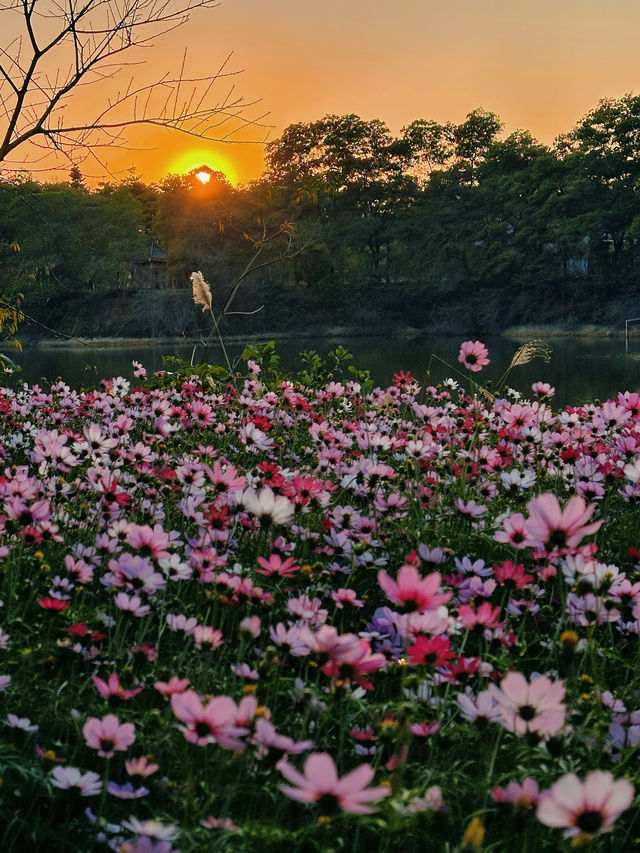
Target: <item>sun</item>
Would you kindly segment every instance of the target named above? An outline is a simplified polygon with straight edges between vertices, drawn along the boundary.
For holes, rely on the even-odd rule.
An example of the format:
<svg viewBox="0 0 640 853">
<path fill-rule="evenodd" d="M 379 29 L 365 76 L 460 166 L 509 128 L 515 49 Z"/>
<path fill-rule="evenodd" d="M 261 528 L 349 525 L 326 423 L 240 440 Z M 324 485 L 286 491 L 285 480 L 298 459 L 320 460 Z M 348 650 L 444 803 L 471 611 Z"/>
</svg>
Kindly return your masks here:
<svg viewBox="0 0 640 853">
<path fill-rule="evenodd" d="M 232 185 L 236 185 L 237 181 L 236 171 L 231 161 L 223 155 L 204 148 L 187 150 L 180 154 L 172 161 L 168 170 L 171 174 L 185 175 L 199 169 L 195 176 L 201 181 L 203 185 L 208 183 L 210 179 L 208 171 L 199 167 L 205 167 L 213 171 L 222 172 Z"/>
</svg>

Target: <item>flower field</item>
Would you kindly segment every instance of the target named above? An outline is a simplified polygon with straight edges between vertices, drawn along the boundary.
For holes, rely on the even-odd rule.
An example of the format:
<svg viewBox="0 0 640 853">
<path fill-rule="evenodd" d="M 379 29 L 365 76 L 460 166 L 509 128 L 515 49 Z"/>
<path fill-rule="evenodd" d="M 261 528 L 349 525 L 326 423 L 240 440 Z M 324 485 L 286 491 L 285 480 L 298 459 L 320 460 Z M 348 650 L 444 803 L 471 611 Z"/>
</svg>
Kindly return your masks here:
<svg viewBox="0 0 640 853">
<path fill-rule="evenodd" d="M 356 371 L 342 381 L 308 371 L 296 380 L 283 379 L 271 364 L 249 360 L 245 376 L 233 383 L 205 370 L 149 376 L 136 364 L 135 378 L 104 381 L 100 390 L 78 392 L 61 383 L 0 391 L 0 850 L 149 853 L 215 851 L 531 851 L 640 849 L 636 788 L 640 777 L 640 394 L 627 392 L 613 399 L 558 411 L 552 405 L 553 389 L 540 381 L 525 396 L 484 394 L 470 377 L 488 363 L 486 348 L 469 340 L 459 358 L 470 372 L 467 391 L 452 381 L 431 388 L 401 372 L 389 389 L 376 388 Z"/>
</svg>

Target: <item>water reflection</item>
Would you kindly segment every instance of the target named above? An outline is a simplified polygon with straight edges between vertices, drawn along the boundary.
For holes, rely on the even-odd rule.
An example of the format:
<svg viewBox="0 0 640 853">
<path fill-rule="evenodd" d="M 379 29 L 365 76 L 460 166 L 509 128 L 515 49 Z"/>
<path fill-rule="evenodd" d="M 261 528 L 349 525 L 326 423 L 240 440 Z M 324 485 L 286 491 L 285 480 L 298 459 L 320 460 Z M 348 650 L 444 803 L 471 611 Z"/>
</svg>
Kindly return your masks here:
<svg viewBox="0 0 640 853">
<path fill-rule="evenodd" d="M 619 391 L 640 389 L 640 341 L 632 339 L 627 356 L 622 338 L 566 338 L 549 340 L 553 356 L 548 364 L 539 359 L 514 369 L 507 383 L 527 394 L 535 380 L 550 382 L 557 390 L 556 400 L 561 406 L 614 396 Z M 372 337 L 316 339 L 299 338 L 277 342 L 277 350 L 281 357 L 281 365 L 285 371 L 296 371 L 302 368 L 298 355 L 302 350 L 316 349 L 322 356 L 341 343 L 354 354 L 352 364 L 369 370 L 377 383 L 388 384 L 398 370 L 409 370 L 423 383 L 432 353 L 457 368 L 457 357 L 461 338 L 434 336 L 411 339 Z M 132 378 L 132 359 L 140 360 L 149 372 L 166 368 L 162 360 L 165 355 L 178 355 L 186 360 L 191 358 L 193 347 L 169 345 L 147 346 L 138 345 L 124 348 L 42 349 L 27 349 L 14 359 L 22 366 L 22 373 L 8 379 L 5 384 L 13 385 L 22 381 L 43 383 L 60 377 L 73 386 L 96 386 L 101 378 L 120 375 Z M 492 363 L 477 377 L 486 382 L 499 379 L 520 343 L 498 336 L 484 337 Z M 435 383 L 455 374 L 437 359 L 431 361 L 430 382 Z M 239 360 L 245 344 L 229 344 L 232 361 Z M 209 350 L 209 361 L 222 364 L 221 353 L 213 346 Z"/>
</svg>

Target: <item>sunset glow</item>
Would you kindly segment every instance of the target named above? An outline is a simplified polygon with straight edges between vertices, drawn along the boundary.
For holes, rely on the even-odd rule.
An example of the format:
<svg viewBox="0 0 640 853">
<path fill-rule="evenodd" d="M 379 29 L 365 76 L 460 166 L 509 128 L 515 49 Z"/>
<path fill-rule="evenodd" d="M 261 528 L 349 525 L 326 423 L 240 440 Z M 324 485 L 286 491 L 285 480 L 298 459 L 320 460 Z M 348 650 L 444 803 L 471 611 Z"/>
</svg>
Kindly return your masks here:
<svg viewBox="0 0 640 853">
<path fill-rule="evenodd" d="M 190 149 L 178 155 L 170 161 L 165 173 L 181 175 L 192 173 L 195 169 L 202 169 L 194 175 L 204 184 L 209 183 L 210 175 L 204 167 L 217 172 L 222 172 L 233 186 L 238 183 L 237 172 L 230 157 L 219 154 L 213 147 L 209 148 L 203 146 L 199 148 Z"/>
<path fill-rule="evenodd" d="M 216 8 L 194 11 L 188 23 L 161 39 L 142 58 L 135 78 L 148 83 L 179 70 L 187 45 L 185 74 L 194 79 L 223 70 L 206 97 L 208 107 L 218 105 L 219 119 L 200 129 L 219 141 L 208 142 L 153 126 L 130 128 L 122 145 L 107 148 L 81 165 L 89 182 L 96 183 L 105 172 L 118 179 L 133 169 L 147 182 L 159 181 L 169 173 L 184 174 L 205 163 L 224 174 L 233 185 L 242 185 L 262 175 L 266 141 L 277 139 L 290 124 L 312 122 L 326 115 L 356 114 L 367 120 L 378 118 L 395 134 L 416 118 L 458 123 L 472 110 L 479 107 L 498 113 L 504 124 L 504 135 L 525 128 L 546 145 L 571 128 L 602 99 L 640 91 L 640 72 L 637 61 L 637 36 L 640 29 L 640 8 L 621 0 L 538 0 L 533 16 L 530 4 L 489 0 L 446 7 L 434 0 L 404 0 L 393 7 L 370 0 L 352 0 L 347 4 L 328 3 L 322 9 L 290 0 L 275 0 L 268 4 L 252 0 L 224 0 Z M 79 117 L 113 95 L 114 80 L 106 79 L 76 93 L 68 112 Z M 53 166 L 43 163 L 35 146 L 6 164 L 8 168 L 28 168 L 39 174 L 55 167 L 58 179 L 65 179 L 70 165 L 60 157 Z M 243 99 L 242 121 L 233 118 L 239 112 L 226 106 L 238 98 Z"/>
</svg>

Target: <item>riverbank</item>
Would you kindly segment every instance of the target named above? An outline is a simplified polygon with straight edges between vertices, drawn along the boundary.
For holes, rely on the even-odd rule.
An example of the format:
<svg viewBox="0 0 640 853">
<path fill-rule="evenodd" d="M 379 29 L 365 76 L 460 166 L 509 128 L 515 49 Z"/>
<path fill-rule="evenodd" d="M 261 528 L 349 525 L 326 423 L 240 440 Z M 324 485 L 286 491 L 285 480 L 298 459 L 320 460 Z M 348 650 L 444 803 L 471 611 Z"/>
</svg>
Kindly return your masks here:
<svg viewBox="0 0 640 853">
<path fill-rule="evenodd" d="M 509 327 L 500 333 L 505 337 L 515 339 L 523 339 L 528 340 L 537 338 L 551 339 L 556 338 L 617 338 L 626 336 L 624 327 L 606 326 L 599 326 L 590 324 L 574 328 L 564 328 L 560 326 L 541 325 L 537 326 L 523 326 Z M 640 328 L 629 328 L 629 337 L 640 338 Z"/>
<path fill-rule="evenodd" d="M 238 294 L 233 310 L 240 312 L 254 311 L 256 307 L 264 306 L 257 314 L 225 317 L 221 330 L 226 341 L 286 340 L 310 337 L 315 339 L 372 337 L 409 340 L 439 335 L 483 340 L 491 334 L 502 334 L 515 339 L 574 337 L 615 337 L 624 335 L 625 318 L 634 316 L 634 307 L 611 307 L 594 324 L 592 315 L 582 320 L 565 311 L 550 315 L 517 313 L 517 326 L 507 316 L 487 318 L 479 306 L 469 306 L 468 302 L 433 302 L 427 290 L 411 293 L 391 287 L 369 294 L 353 294 L 348 303 L 329 297 L 314 301 L 303 287 L 287 290 L 285 294 L 249 287 Z M 193 345 L 207 338 L 211 329 L 210 319 L 194 305 L 189 291 L 165 290 L 58 295 L 39 307 L 25 305 L 26 319 L 20 330 L 24 343 L 73 347 L 115 347 L 129 344 L 151 346 L 157 343 Z"/>
<path fill-rule="evenodd" d="M 122 337 L 112 336 L 89 338 L 27 338 L 22 345 L 43 350 L 60 349 L 111 349 L 135 347 L 143 349 L 161 346 L 194 346 L 202 343 L 202 339 L 193 337 Z M 624 338 L 626 330 L 614 327 L 588 325 L 573 329 L 542 325 L 511 327 L 500 333 L 502 337 L 516 341 L 538 339 L 548 340 L 573 338 L 585 340 L 592 338 Z M 443 333 L 441 329 L 421 329 L 410 327 L 380 330 L 351 326 L 335 326 L 316 329 L 313 333 L 318 339 L 359 338 L 378 337 L 411 340 Z M 248 343 L 258 339 L 284 341 L 310 338 L 309 332 L 296 331 L 269 330 L 256 334 L 236 334 L 224 335 L 225 343 Z M 629 338 L 640 338 L 640 328 L 629 329 Z"/>
</svg>

